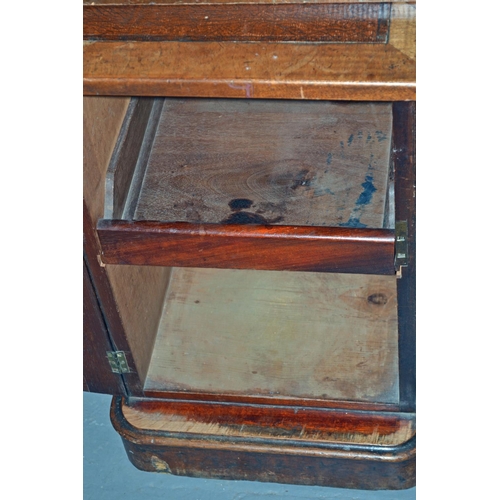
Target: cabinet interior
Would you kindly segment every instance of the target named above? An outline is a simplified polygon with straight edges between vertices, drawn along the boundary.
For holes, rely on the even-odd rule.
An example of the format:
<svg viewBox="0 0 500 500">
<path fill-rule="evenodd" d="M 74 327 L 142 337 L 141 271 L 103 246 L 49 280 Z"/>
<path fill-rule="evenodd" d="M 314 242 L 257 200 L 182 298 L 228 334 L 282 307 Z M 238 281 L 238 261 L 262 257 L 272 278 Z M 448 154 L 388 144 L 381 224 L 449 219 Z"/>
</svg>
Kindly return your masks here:
<svg viewBox="0 0 500 500">
<path fill-rule="evenodd" d="M 173 393 L 345 401 L 390 404 L 399 403 L 396 276 L 303 272 L 107 265 L 131 349 L 136 350 L 142 367 L 139 375 L 146 395 L 170 397 Z M 249 224 L 394 228 L 392 175 L 390 165 L 392 109 L 388 103 L 359 103 L 208 99 L 140 99 L 132 100 L 107 169 L 104 218 L 143 221 L 169 221 L 211 224 Z M 147 324 L 147 336 L 140 329 Z"/>
<path fill-rule="evenodd" d="M 354 401 L 386 403 L 399 403 L 396 278 L 388 276 L 218 269 L 173 268 L 144 389 L 146 393 L 177 392 Z"/>
</svg>

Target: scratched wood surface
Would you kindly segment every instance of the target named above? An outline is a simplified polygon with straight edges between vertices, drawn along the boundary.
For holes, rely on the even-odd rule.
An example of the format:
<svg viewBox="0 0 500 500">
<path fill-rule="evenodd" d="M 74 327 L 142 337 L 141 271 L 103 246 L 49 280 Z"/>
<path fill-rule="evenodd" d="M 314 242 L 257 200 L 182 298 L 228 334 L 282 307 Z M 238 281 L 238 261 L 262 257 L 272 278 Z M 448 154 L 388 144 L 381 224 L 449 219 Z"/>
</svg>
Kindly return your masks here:
<svg viewBox="0 0 500 500">
<path fill-rule="evenodd" d="M 179 221 L 201 223 L 224 223 L 362 227 L 381 228 L 384 220 L 392 123 L 392 111 L 389 103 L 338 103 L 212 99 L 166 99 L 151 152 L 134 216 L 134 220 Z"/>
<path fill-rule="evenodd" d="M 142 41 L 165 40 L 192 41 L 278 41 L 282 42 L 299 41 L 315 42 L 386 43 L 388 38 L 390 5 L 386 3 L 374 4 L 303 3 L 299 4 L 214 3 L 210 4 L 85 4 L 83 12 L 84 39 L 99 40 L 131 40 Z"/>
<path fill-rule="evenodd" d="M 123 398 L 113 398 L 111 409 L 111 422 L 121 436 L 130 461 L 141 470 L 195 477 L 262 481 L 373 490 L 405 489 L 415 485 L 416 436 L 401 444 L 386 446 L 360 442 L 355 444 L 330 440 L 320 441 L 311 434 L 310 439 L 280 439 L 274 436 L 258 435 L 263 429 L 256 429 L 252 436 L 247 424 L 256 418 L 244 409 L 238 416 L 238 408 L 230 407 L 226 415 L 222 412 L 222 419 L 240 429 L 243 435 L 233 435 L 223 429 L 217 434 L 209 434 L 148 429 L 140 426 L 144 414 L 132 420 L 139 426 L 131 425 L 125 414 L 128 410 Z M 300 416 L 282 414 L 282 409 L 265 407 L 258 410 L 257 420 L 268 428 L 268 433 L 273 427 L 276 435 L 295 419 L 295 424 L 309 420 L 323 429 L 338 426 L 359 436 L 374 425 L 382 433 L 395 424 L 394 415 L 377 412 L 369 412 L 362 416 L 347 411 L 341 416 L 332 411 L 323 420 L 323 426 L 310 412 L 305 419 Z M 172 408 L 171 402 L 164 402 L 163 408 L 154 400 L 131 405 L 142 413 L 158 412 Z M 198 406 L 193 420 L 213 419 L 213 405 L 204 410 Z M 300 408 L 291 409 L 299 415 Z"/>
<path fill-rule="evenodd" d="M 88 41 L 83 44 L 84 95 L 119 95 L 260 98 L 284 99 L 377 100 L 387 101 L 402 100 L 414 100 L 416 95 L 416 61 L 390 44 L 301 44 L 262 42 L 249 43 L 217 42 L 156 42 Z"/>
<path fill-rule="evenodd" d="M 301 397 L 391 403 L 397 403 L 399 394 L 398 379 L 396 281 L 394 277 L 378 276 L 201 269 L 189 268 L 174 268 L 172 274 L 144 391 L 192 391 L 214 393 Z"/>
<path fill-rule="evenodd" d="M 235 405 L 231 406 L 213 403 L 203 403 L 145 400 L 147 401 L 132 401 L 122 406 L 124 416 L 130 424 L 139 429 L 171 432 L 221 436 L 272 438 L 285 441 L 290 439 L 302 441 L 357 443 L 383 445 L 396 445 L 406 442 L 415 435 L 415 414 L 407 413 L 397 413 L 387 414 L 371 412 L 351 412 L 343 410 L 316 409 L 295 407 L 287 408 L 273 406 L 245 405 Z"/>
</svg>

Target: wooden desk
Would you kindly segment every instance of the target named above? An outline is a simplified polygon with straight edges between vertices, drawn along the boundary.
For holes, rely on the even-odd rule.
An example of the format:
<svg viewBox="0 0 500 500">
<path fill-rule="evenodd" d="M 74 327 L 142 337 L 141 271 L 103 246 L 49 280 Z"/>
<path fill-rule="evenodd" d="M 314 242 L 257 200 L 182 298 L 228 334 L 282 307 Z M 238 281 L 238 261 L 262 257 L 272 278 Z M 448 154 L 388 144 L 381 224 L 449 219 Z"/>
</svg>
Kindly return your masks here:
<svg viewBox="0 0 500 500">
<path fill-rule="evenodd" d="M 188 3 L 103 0 L 84 3 L 84 390 L 114 394 L 111 417 L 132 463 L 141 469 L 193 476 L 374 489 L 401 489 L 415 485 L 415 4 L 399 2 L 224 2 Z"/>
</svg>

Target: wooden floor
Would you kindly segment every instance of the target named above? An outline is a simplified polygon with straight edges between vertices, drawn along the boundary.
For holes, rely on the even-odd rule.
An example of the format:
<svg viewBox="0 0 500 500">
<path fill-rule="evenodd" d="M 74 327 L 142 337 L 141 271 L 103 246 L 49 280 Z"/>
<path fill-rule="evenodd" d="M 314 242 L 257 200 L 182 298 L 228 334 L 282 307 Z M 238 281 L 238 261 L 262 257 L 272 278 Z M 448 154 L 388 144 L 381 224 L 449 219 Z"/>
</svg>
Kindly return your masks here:
<svg viewBox="0 0 500 500">
<path fill-rule="evenodd" d="M 316 226 L 383 227 L 387 190 L 392 121 L 391 105 L 384 103 L 356 103 L 213 99 L 173 99 L 165 100 L 134 216 L 135 220 L 183 221 L 199 223 L 244 223 Z"/>
<path fill-rule="evenodd" d="M 398 403 L 398 372 L 396 278 L 391 276 L 374 276 L 292 272 L 173 268 L 145 387 L 145 391 L 187 391 L 244 395 L 257 395 L 349 400 L 386 403 Z"/>
</svg>

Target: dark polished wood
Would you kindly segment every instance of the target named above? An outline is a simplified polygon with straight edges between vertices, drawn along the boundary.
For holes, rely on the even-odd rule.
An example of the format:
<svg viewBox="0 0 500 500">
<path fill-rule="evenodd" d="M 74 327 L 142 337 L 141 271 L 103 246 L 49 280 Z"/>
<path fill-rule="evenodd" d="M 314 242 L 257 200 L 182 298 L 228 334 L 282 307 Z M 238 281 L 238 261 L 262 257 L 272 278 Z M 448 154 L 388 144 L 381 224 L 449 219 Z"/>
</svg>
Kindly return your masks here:
<svg viewBox="0 0 500 500">
<path fill-rule="evenodd" d="M 123 375 L 127 392 L 137 395 L 142 395 L 142 383 L 139 379 L 133 353 L 131 353 L 130 348 L 109 279 L 104 268 L 98 260 L 100 253 L 100 247 L 95 229 L 92 224 L 91 218 L 87 207 L 84 200 L 83 209 L 83 219 L 84 255 L 106 323 L 108 330 L 112 332 L 112 350 L 120 350 L 126 352 L 127 360 L 132 372 Z"/>
<path fill-rule="evenodd" d="M 83 377 L 84 381 L 83 385 L 85 391 L 117 395 L 126 393 L 122 379 L 120 375 L 112 373 L 106 357 L 106 352 L 112 350 L 108 334 L 86 263 L 84 260 L 83 265 Z"/>
<path fill-rule="evenodd" d="M 398 404 L 370 402 L 335 400 L 299 398 L 272 396 L 266 396 L 223 394 L 212 394 L 208 393 L 184 391 L 180 392 L 168 391 L 159 391 L 144 389 L 144 398 L 151 398 L 157 400 L 167 400 L 201 402 L 224 403 L 293 406 L 308 408 L 326 408 L 346 410 L 396 412 L 401 411 Z"/>
<path fill-rule="evenodd" d="M 402 277 L 397 281 L 398 299 L 399 368 L 400 404 L 401 408 L 406 411 L 415 411 L 416 407 L 416 148 L 416 102 L 404 103 L 399 102 L 393 104 L 393 159 L 395 178 L 395 214 L 396 220 L 406 220 L 408 224 L 408 267 L 402 267 Z"/>
<path fill-rule="evenodd" d="M 365 229 L 250 225 L 170 223 L 143 221 L 100 220 L 97 228 L 102 249 L 102 261 L 109 264 L 115 264 L 246 269 L 362 273 L 394 275 L 394 231 L 387 229 Z"/>
<path fill-rule="evenodd" d="M 213 432 L 176 432 L 143 428 L 131 424 L 124 416 L 124 401 L 120 398 L 114 398 L 111 410 L 111 419 L 114 427 L 120 433 L 130 460 L 138 468 L 142 470 L 208 478 L 251 480 L 296 484 L 368 489 L 405 489 L 415 485 L 415 436 L 408 441 L 392 446 L 349 443 L 339 441 L 310 438 L 296 439 L 265 437 L 258 434 L 261 417 L 257 417 L 257 429 L 251 427 L 248 432 L 242 432 L 240 436 L 218 432 L 220 425 L 213 425 Z M 331 422 L 348 431 L 358 425 L 345 416 Z M 156 413 L 154 419 L 157 427 L 161 427 L 160 414 Z M 236 412 L 226 418 L 238 420 L 238 410 L 232 410 Z M 373 415 L 374 420 L 364 429 L 368 431 L 378 417 Z M 395 422 L 394 415 L 390 415 L 387 422 Z M 370 417 L 366 417 L 366 423 L 370 422 Z M 287 418 L 282 425 L 287 426 Z M 272 425 L 272 421 L 264 425 Z"/>
<path fill-rule="evenodd" d="M 319 42 L 337 42 L 386 43 L 388 39 L 390 4 L 335 4 L 327 3 L 297 4 L 220 4 L 171 4 L 107 5 L 84 5 L 83 13 L 84 39 L 91 40 L 187 41 L 262 41 L 285 42 L 296 41 Z"/>
<path fill-rule="evenodd" d="M 305 408 L 300 405 L 293 407 L 285 407 L 274 405 L 259 405 L 204 403 L 188 401 L 129 399 L 127 406 L 140 413 L 144 420 L 166 420 L 173 417 L 176 422 L 196 422 L 202 424 L 216 424 L 228 431 L 240 429 L 244 426 L 248 433 L 257 430 L 260 435 L 300 438 L 306 435 L 314 435 L 318 440 L 322 434 L 323 439 L 350 439 L 349 434 L 356 434 L 358 440 L 365 438 L 371 441 L 383 441 L 404 429 L 406 435 L 413 434 L 415 414 L 406 413 L 391 413 L 368 411 L 345 411 L 337 409 L 329 409 Z"/>
</svg>

